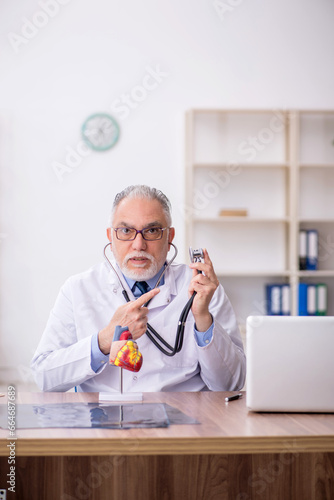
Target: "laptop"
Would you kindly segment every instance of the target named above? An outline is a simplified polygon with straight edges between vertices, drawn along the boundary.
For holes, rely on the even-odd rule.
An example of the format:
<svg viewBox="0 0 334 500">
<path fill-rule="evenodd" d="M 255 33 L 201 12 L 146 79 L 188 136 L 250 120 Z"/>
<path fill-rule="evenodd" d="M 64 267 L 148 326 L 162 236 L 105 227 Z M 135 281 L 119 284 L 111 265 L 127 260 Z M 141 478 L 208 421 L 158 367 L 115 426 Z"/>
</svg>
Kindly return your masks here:
<svg viewBox="0 0 334 500">
<path fill-rule="evenodd" d="M 251 316 L 247 318 L 246 327 L 247 381 L 246 404 L 251 411 L 272 412 L 334 412 L 334 317 L 322 316 Z"/>
</svg>

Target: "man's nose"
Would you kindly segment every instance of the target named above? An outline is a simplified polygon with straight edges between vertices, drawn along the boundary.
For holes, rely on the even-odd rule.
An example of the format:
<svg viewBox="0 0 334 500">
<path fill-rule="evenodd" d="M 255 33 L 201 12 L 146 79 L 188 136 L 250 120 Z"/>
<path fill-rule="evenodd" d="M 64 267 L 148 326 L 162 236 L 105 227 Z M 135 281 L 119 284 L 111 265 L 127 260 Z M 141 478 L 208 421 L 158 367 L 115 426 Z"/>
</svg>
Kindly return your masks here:
<svg viewBox="0 0 334 500">
<path fill-rule="evenodd" d="M 146 249 L 146 242 L 143 237 L 141 233 L 137 233 L 136 237 L 135 238 L 132 243 L 132 246 L 134 250 L 142 250 Z"/>
</svg>

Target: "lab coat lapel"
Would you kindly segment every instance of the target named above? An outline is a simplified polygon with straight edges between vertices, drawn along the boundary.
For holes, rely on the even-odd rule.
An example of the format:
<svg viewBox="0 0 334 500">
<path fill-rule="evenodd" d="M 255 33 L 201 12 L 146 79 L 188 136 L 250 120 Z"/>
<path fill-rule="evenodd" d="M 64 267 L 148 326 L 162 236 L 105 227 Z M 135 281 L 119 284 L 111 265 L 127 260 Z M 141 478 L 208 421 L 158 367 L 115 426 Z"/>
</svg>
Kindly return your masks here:
<svg viewBox="0 0 334 500">
<path fill-rule="evenodd" d="M 112 287 L 113 292 L 121 301 L 125 303 L 125 299 L 122 294 L 123 288 L 126 290 L 130 301 L 135 300 L 135 298 L 132 293 L 129 287 L 122 274 L 122 273 L 117 264 L 113 259 L 111 262 L 119 277 L 117 277 L 115 271 L 109 268 L 108 272 L 107 281 L 109 286 Z M 123 287 L 121 286 L 120 282 L 122 283 Z"/>
<path fill-rule="evenodd" d="M 174 274 L 170 268 L 167 268 L 165 275 L 165 280 L 164 284 L 160 289 L 160 293 L 154 297 L 148 306 L 150 310 L 168 305 L 176 294 L 176 286 Z"/>
</svg>

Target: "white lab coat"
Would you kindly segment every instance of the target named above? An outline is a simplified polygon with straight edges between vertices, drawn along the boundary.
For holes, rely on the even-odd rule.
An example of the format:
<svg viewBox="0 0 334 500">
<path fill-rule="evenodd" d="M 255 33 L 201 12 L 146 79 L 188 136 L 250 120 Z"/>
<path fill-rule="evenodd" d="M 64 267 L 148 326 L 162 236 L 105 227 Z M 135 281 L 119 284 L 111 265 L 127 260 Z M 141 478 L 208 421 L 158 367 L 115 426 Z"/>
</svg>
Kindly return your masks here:
<svg viewBox="0 0 334 500">
<path fill-rule="evenodd" d="M 121 286 L 115 274 L 106 263 L 101 263 L 85 272 L 69 278 L 61 289 L 31 364 L 38 386 L 45 391 L 66 391 L 77 385 L 79 391 L 92 392 L 110 392 L 119 390 L 119 368 L 106 363 L 102 365 L 95 374 L 91 367 L 91 336 L 106 326 L 117 308 L 124 303 Z M 137 374 L 123 369 L 123 388 L 125 392 L 186 391 L 215 390 L 238 390 L 242 388 L 245 378 L 245 357 L 240 335 L 233 310 L 222 286 L 218 287 L 210 303 L 210 311 L 214 319 L 213 339 L 206 347 L 199 347 L 194 336 L 194 318 L 190 311 L 186 324 L 184 341 L 182 350 L 173 357 L 166 356 L 157 349 L 145 334 L 137 340 L 138 347 L 143 356 L 143 366 Z M 187 265 L 172 264 L 165 274 L 165 283 L 160 288 L 160 293 L 152 299 L 149 305 L 148 320 L 155 329 L 170 345 L 174 345 L 179 316 L 188 298 L 188 287 L 193 273 Z M 121 280 L 131 299 L 135 298 L 119 271 Z"/>
</svg>

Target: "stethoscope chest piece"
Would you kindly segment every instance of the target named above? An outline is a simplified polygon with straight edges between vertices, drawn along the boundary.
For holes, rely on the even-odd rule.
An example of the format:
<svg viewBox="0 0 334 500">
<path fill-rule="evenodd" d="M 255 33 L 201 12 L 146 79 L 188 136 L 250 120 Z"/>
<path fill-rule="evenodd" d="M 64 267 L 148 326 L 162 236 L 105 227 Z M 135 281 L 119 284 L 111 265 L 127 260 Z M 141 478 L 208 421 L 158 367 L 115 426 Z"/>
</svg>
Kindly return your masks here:
<svg viewBox="0 0 334 500">
<path fill-rule="evenodd" d="M 189 251 L 190 257 L 191 262 L 197 262 L 204 258 L 203 248 L 196 249 L 192 249 L 192 247 L 189 247 Z"/>
</svg>

